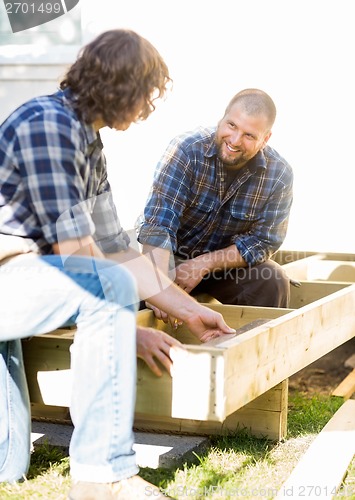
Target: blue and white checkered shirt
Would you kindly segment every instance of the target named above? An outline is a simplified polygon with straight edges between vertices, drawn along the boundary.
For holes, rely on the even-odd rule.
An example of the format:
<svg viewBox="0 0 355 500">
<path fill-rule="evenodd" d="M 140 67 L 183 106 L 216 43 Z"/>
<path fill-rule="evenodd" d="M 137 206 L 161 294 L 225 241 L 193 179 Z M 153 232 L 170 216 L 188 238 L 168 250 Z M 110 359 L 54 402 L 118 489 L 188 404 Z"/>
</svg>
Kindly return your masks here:
<svg viewBox="0 0 355 500">
<path fill-rule="evenodd" d="M 14 111 L 0 127 L 0 234 L 9 234 L 19 236 L 25 239 L 33 250 L 43 254 L 52 253 L 52 244 L 69 239 L 92 235 L 102 250 L 108 253 L 126 249 L 129 239 L 120 225 L 112 198 L 100 136 L 93 127 L 80 121 L 72 106 L 73 97 L 68 89 L 51 95 L 38 97 L 27 102 Z"/>
<path fill-rule="evenodd" d="M 237 174 L 228 188 L 226 171 L 222 163 L 217 157 L 217 148 L 215 142 L 215 128 L 199 128 L 192 132 L 181 135 L 172 140 L 157 166 L 152 187 L 145 207 L 144 214 L 138 233 L 140 243 L 170 249 L 179 258 L 192 258 L 207 252 L 225 248 L 235 243 L 242 257 L 250 265 L 265 261 L 279 248 L 285 238 L 292 199 L 293 174 L 290 166 L 275 150 L 267 146 L 252 159 Z"/>
</svg>

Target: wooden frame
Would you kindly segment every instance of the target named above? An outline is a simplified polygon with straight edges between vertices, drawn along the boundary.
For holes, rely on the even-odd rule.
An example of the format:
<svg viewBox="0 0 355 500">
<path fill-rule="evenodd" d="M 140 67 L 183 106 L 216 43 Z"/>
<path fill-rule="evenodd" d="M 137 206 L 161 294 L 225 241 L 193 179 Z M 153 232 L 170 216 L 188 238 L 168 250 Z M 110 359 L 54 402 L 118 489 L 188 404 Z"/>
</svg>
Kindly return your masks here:
<svg viewBox="0 0 355 500">
<path fill-rule="evenodd" d="M 185 350 L 174 357 L 174 377 L 165 374 L 159 378 L 153 375 L 142 361 L 138 360 L 136 414 L 136 428 L 204 434 L 229 432 L 242 427 L 248 428 L 256 435 L 279 439 L 285 437 L 287 425 L 287 381 L 288 377 L 355 336 L 355 283 L 317 281 L 301 281 L 301 287 L 291 287 L 291 309 L 266 308 L 207 304 L 212 308 L 222 313 L 227 323 L 237 329 L 237 333 L 201 344 L 182 326 L 175 332 L 162 322 L 156 319 L 151 311 L 139 311 L 137 320 L 139 324 L 157 328 L 177 337 L 185 346 Z M 34 415 L 68 417 L 68 410 L 70 394 L 70 369 L 69 348 L 76 330 L 59 330 L 23 342 L 24 359 Z M 298 270 L 306 268 L 302 261 Z M 306 259 L 318 260 L 309 255 Z M 298 268 L 294 262 L 293 272 Z"/>
<path fill-rule="evenodd" d="M 303 259 L 285 264 L 283 267 L 291 278 L 298 280 L 317 280 L 335 282 L 355 283 L 355 260 L 339 260 L 338 256 L 320 255 L 309 256 Z"/>
</svg>

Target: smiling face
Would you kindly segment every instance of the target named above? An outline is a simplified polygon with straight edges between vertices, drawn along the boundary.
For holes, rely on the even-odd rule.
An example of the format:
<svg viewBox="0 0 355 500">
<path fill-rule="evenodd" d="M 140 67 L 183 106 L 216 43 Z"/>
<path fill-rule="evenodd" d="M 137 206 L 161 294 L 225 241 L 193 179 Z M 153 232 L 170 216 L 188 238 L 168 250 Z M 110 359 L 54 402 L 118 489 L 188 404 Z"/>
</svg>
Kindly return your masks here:
<svg viewBox="0 0 355 500">
<path fill-rule="evenodd" d="M 215 141 L 218 149 L 218 157 L 224 164 L 228 168 L 237 170 L 243 166 L 263 148 L 264 148 L 271 135 L 268 119 L 264 114 L 248 114 L 245 109 L 240 103 L 237 102 L 232 105 L 218 124 Z"/>
</svg>

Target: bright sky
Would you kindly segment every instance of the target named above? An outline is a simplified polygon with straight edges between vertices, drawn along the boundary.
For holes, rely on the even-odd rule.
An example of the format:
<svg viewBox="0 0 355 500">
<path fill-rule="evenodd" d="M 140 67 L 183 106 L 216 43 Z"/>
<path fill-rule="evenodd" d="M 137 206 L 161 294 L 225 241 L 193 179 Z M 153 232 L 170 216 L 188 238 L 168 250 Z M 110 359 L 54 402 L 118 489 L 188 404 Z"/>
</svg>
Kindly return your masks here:
<svg viewBox="0 0 355 500">
<path fill-rule="evenodd" d="M 353 228 L 355 172 L 351 150 L 355 134 L 355 76 L 353 68 L 355 41 L 353 0 L 181 0 L 177 1 L 157 0 L 80 0 L 85 43 L 100 32 L 110 28 L 123 27 L 133 29 L 150 40 L 160 51 L 169 67 L 174 84 L 171 94 L 144 123 L 132 126 L 128 131 L 118 133 L 105 128 L 102 133 L 108 164 L 109 175 L 122 225 L 130 230 L 143 207 L 156 163 L 168 143 L 175 134 L 193 129 L 196 125 L 214 125 L 221 117 L 230 98 L 242 88 L 259 87 L 268 92 L 276 103 L 278 114 L 270 144 L 293 166 L 295 177 L 295 194 L 288 234 L 283 248 L 335 252 L 355 253 L 355 233 Z"/>
<path fill-rule="evenodd" d="M 148 120 L 120 134 L 110 131 L 103 132 L 111 180 L 116 192 L 116 201 L 123 226 L 131 227 L 144 203 L 155 165 L 168 142 L 177 133 L 191 129 L 197 125 L 213 125 L 221 117 L 227 103 L 236 92 L 247 87 L 258 87 L 267 91 L 274 99 L 279 111 L 270 144 L 293 165 L 295 176 L 295 197 L 288 235 L 283 248 L 323 251 L 355 252 L 355 234 L 353 229 L 355 172 L 351 149 L 354 140 L 355 82 L 353 67 L 355 41 L 353 0 L 332 1 L 326 0 L 256 0 L 249 2 L 238 0 L 181 0 L 177 2 L 134 0 L 127 2 L 107 0 L 100 3 L 102 10 L 98 15 L 96 2 L 86 12 L 87 33 L 92 33 L 115 26 L 132 28 L 153 42 L 165 58 L 174 80 L 174 88 L 168 98 Z"/>
</svg>

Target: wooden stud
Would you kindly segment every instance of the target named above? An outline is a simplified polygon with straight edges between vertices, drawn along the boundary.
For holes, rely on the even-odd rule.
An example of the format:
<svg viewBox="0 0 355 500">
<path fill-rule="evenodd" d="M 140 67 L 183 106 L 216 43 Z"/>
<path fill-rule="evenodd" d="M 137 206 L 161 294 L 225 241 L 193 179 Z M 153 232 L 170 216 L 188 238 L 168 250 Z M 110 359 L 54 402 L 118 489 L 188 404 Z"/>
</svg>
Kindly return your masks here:
<svg viewBox="0 0 355 500">
<path fill-rule="evenodd" d="M 342 397 L 346 400 L 350 398 L 355 392 L 355 369 L 353 369 L 340 384 L 336 387 L 332 393 L 332 396 Z"/>
<path fill-rule="evenodd" d="M 349 464 L 355 454 L 355 400 L 348 400 L 338 410 L 311 444 L 306 452 L 300 460 L 286 482 L 282 485 L 276 499 L 290 497 L 297 498 L 320 499 L 324 500 L 333 498 L 336 494 L 346 473 Z M 345 498 L 350 497 L 345 490 Z M 351 499 L 355 492 L 352 491 Z"/>
<path fill-rule="evenodd" d="M 347 282 L 351 283 L 355 282 L 355 261 L 350 261 L 328 260 L 319 255 L 315 255 L 304 259 L 287 264 L 283 267 L 289 277 L 296 280 L 309 281 L 313 281 L 317 280 L 337 282 Z"/>
</svg>

